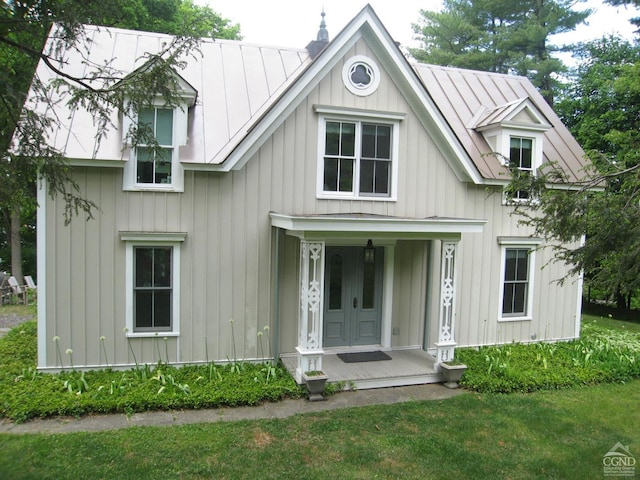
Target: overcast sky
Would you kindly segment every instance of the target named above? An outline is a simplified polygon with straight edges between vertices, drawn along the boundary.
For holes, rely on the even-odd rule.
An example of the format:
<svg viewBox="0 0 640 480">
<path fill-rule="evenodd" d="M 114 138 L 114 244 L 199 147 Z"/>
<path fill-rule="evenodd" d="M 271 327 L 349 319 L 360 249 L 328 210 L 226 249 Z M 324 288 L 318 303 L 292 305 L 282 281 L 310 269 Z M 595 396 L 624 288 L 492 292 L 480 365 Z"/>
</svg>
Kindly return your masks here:
<svg viewBox="0 0 640 480">
<path fill-rule="evenodd" d="M 305 47 L 307 43 L 315 38 L 321 20 L 320 13 L 324 7 L 326 14 L 325 20 L 332 40 L 340 31 L 366 4 L 370 3 L 393 38 L 404 46 L 419 47 L 418 42 L 414 40 L 411 25 L 420 19 L 419 9 L 438 10 L 441 4 L 440 0 L 358 0 L 194 0 L 199 4 L 208 4 L 214 11 L 240 25 L 242 34 L 246 42 L 289 47 Z M 589 25 L 582 25 L 572 34 L 553 41 L 559 44 L 574 41 L 580 41 L 596 39 L 610 33 L 616 33 L 628 38 L 632 38 L 633 28 L 627 19 L 640 15 L 637 10 L 630 7 L 611 7 L 598 0 L 589 0 L 577 4 L 577 9 L 592 8 L 597 11 L 588 19 Z"/>
</svg>

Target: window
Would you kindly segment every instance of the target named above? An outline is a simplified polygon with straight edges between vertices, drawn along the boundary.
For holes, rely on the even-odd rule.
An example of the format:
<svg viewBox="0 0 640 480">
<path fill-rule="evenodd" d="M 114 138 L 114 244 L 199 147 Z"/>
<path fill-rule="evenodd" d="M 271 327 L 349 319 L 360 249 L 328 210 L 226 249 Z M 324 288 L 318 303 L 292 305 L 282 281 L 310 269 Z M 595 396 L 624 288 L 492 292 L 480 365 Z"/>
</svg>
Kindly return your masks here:
<svg viewBox="0 0 640 480">
<path fill-rule="evenodd" d="M 175 336 L 179 334 L 180 290 L 180 263 L 181 245 L 186 237 L 186 233 L 159 233 L 121 232 L 120 236 L 126 243 L 125 256 L 126 322 L 127 336 L 151 336 L 160 333 L 164 336 Z"/>
<path fill-rule="evenodd" d="M 503 290 L 502 316 L 527 316 L 527 310 L 529 283 L 529 249 L 508 248 L 505 253 L 505 260 Z"/>
<path fill-rule="evenodd" d="M 346 61 L 343 67 L 342 74 L 343 83 L 347 90 L 353 94 L 360 97 L 368 96 L 375 93 L 380 83 L 381 77 L 379 69 L 375 61 L 367 56 L 357 55 Z"/>
<path fill-rule="evenodd" d="M 502 270 L 500 300 L 500 310 L 499 319 L 504 321 L 515 320 L 530 320 L 532 316 L 535 256 L 536 245 L 541 245 L 542 240 L 538 238 L 504 237 L 499 237 L 498 241 L 502 247 Z"/>
<path fill-rule="evenodd" d="M 535 174 L 533 163 L 533 140 L 529 138 L 511 137 L 510 140 L 509 163 L 512 169 L 516 169 L 524 175 L 531 175 Z M 512 199 L 514 200 L 525 201 L 530 199 L 530 191 L 524 190 L 516 190 L 513 194 Z"/>
<path fill-rule="evenodd" d="M 334 193 L 349 196 L 374 197 L 391 197 L 392 193 L 393 159 L 393 140 L 394 126 L 390 124 L 374 122 L 326 120 L 322 161 L 322 193 Z"/>
<path fill-rule="evenodd" d="M 172 272 L 172 258 L 173 246 L 151 247 L 135 246 L 134 254 L 134 331 L 170 331 L 172 323 L 172 283 L 173 279 Z"/>
<path fill-rule="evenodd" d="M 138 133 L 140 137 L 136 149 L 136 184 L 172 184 L 173 144 L 173 109 L 161 108 L 140 110 L 138 117 Z M 151 139 L 155 139 L 156 145 Z"/>
</svg>

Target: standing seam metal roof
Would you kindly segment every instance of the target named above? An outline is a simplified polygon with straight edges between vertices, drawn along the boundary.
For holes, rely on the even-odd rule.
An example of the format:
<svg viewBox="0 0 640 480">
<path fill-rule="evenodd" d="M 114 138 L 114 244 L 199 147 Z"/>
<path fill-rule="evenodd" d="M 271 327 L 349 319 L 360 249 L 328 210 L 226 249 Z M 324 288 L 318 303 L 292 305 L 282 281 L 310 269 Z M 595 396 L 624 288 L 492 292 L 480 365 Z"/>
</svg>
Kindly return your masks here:
<svg viewBox="0 0 640 480">
<path fill-rule="evenodd" d="M 227 40 L 205 40 L 200 45 L 200 53 L 193 53 L 184 70 L 177 72 L 198 91 L 197 102 L 190 113 L 189 142 L 180 152 L 183 164 L 220 165 L 264 115 L 296 81 L 313 61 L 307 50 L 265 46 Z M 557 161 L 572 181 L 581 178 L 584 153 L 557 116 L 527 78 L 514 76 L 415 63 L 411 65 L 429 94 L 483 177 L 488 180 L 505 180 L 505 168 L 491 150 L 481 133 L 468 127 L 481 110 L 491 111 L 528 98 L 553 126 L 544 135 L 543 160 Z M 87 27 L 92 39 L 89 49 L 91 60 L 96 63 L 111 62 L 114 68 L 127 73 L 140 66 L 140 59 L 145 52 L 157 53 L 172 38 L 167 35 L 100 27 Z M 95 139 L 93 121 L 85 111 L 57 112 L 60 118 L 70 118 L 67 133 L 58 132 L 55 142 L 57 148 L 64 150 L 69 158 L 111 160 L 122 160 L 121 135 L 110 135 L 99 146 L 85 144 L 88 139 Z M 74 52 L 69 52 L 69 68 L 77 73 L 85 66 L 71 58 Z M 41 64 L 38 73 L 44 80 L 52 74 Z"/>
</svg>

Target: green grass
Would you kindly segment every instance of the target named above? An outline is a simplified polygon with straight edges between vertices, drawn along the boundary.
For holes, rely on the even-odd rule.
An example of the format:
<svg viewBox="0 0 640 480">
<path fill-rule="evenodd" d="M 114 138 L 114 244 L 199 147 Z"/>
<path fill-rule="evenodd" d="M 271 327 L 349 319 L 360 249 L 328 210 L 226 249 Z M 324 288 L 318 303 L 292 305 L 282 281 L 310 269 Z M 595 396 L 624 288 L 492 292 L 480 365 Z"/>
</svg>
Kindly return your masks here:
<svg viewBox="0 0 640 480">
<path fill-rule="evenodd" d="M 489 479 L 603 479 L 602 456 L 618 442 L 627 445 L 636 458 L 640 457 L 640 416 L 637 412 L 637 401 L 640 396 L 640 380 L 624 384 L 611 384 L 549 392 L 506 395 L 469 393 L 446 400 L 355 408 L 316 414 L 306 414 L 280 420 L 248 421 L 168 427 L 135 427 L 110 432 L 24 435 L 0 434 L 0 470 L 4 479 L 59 479 L 92 478 L 126 479 L 202 479 L 206 478 L 227 479 L 337 478 L 354 479 L 449 479 L 454 478 Z"/>
<path fill-rule="evenodd" d="M 467 478 L 482 479 L 603 479 L 602 457 L 618 442 L 627 445 L 636 459 L 640 458 L 640 415 L 638 411 L 640 379 L 623 382 L 506 395 L 494 393 L 467 393 L 448 400 L 355 408 L 316 414 L 299 415 L 288 419 L 234 422 L 167 427 L 136 427 L 100 433 L 46 434 L 22 435 L 0 434 L 0 478 L 27 479 L 108 478 L 113 479 L 205 479 L 335 478 L 432 479 Z M 24 370 L 35 354 L 35 322 L 28 322 L 0 342 L 0 399 L 5 402 L 9 388 L 23 389 L 23 403 L 35 402 L 26 385 L 58 381 L 55 396 L 62 398 L 85 397 L 64 390 L 61 379 Z M 585 318 L 584 323 L 594 336 L 589 348 L 600 349 L 605 359 L 628 342 L 634 344 L 638 337 L 627 324 L 599 318 Z M 21 366 L 22 376 L 4 374 Z M 156 390 L 145 393 L 142 398 L 156 398 Z M 532 356 L 523 354 L 523 362 L 532 362 Z M 533 371 L 545 370 L 540 362 Z M 584 351 L 577 359 L 586 359 Z M 49 401 L 36 398 L 35 403 Z"/>
<path fill-rule="evenodd" d="M 633 333 L 640 334 L 640 324 L 636 321 L 627 321 L 616 319 L 609 315 L 582 314 L 582 324 L 594 324 L 608 328 Z"/>
</svg>

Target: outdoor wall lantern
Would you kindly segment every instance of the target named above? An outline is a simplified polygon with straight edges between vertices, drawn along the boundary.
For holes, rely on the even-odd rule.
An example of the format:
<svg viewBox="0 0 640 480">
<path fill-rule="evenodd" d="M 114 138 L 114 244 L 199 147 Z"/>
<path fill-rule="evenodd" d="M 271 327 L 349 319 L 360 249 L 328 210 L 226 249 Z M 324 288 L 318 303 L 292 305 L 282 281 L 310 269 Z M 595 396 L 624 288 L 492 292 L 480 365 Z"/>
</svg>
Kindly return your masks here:
<svg viewBox="0 0 640 480">
<path fill-rule="evenodd" d="M 364 263 L 367 264 L 371 264 L 375 263 L 375 249 L 372 243 L 372 239 L 369 239 L 366 246 L 364 250 Z"/>
</svg>

